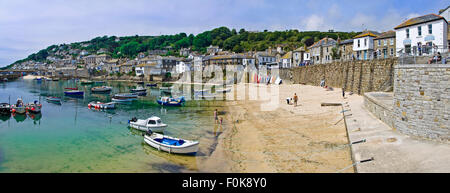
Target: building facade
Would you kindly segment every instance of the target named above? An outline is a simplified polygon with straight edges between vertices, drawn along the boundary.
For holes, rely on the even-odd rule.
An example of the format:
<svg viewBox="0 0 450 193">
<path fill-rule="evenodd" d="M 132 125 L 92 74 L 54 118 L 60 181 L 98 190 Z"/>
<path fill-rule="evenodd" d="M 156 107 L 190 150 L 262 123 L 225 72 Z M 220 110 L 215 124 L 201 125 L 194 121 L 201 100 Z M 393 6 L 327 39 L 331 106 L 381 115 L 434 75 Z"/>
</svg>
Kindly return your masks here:
<svg viewBox="0 0 450 193">
<path fill-rule="evenodd" d="M 378 32 L 372 31 L 364 31 L 364 32 L 354 37 L 353 44 L 353 51 L 356 59 L 359 60 L 368 60 L 373 59 L 376 57 L 374 53 L 374 38 L 376 38 L 379 34 Z"/>
<path fill-rule="evenodd" d="M 395 43 L 395 39 L 396 35 L 395 31 L 390 31 L 380 34 L 378 37 L 374 38 L 374 49 L 376 53 L 376 58 L 383 59 L 388 58 L 395 57 L 396 53 L 395 49 L 396 49 Z"/>
<path fill-rule="evenodd" d="M 422 55 L 431 55 L 439 52 L 443 53 L 448 51 L 448 23 L 444 17 L 434 14 L 430 14 L 422 16 L 413 18 L 406 21 L 394 28 L 396 33 L 396 50 L 397 56 L 409 55 L 413 55 L 417 56 Z"/>
</svg>

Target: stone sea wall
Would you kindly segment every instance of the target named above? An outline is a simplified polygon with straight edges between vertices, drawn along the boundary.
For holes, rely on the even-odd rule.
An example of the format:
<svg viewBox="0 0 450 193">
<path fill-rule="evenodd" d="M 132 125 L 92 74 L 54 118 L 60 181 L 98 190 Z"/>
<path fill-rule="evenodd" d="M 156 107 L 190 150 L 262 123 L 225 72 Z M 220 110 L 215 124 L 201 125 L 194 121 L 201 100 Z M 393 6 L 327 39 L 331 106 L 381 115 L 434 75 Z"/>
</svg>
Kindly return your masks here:
<svg viewBox="0 0 450 193">
<path fill-rule="evenodd" d="M 450 65 L 442 64 L 425 64 L 403 65 L 400 64 L 395 67 L 394 96 L 394 113 L 395 129 L 406 134 L 446 141 L 450 139 L 450 76 Z"/>
<path fill-rule="evenodd" d="M 297 67 L 289 69 L 280 69 L 280 77 L 284 80 L 286 80 L 292 83 L 296 83 L 320 86 L 321 79 L 325 79 L 326 85 L 333 87 L 344 88 L 348 91 L 358 94 L 362 94 L 366 92 L 379 91 L 392 91 L 393 83 L 393 74 L 394 66 L 397 62 L 397 59 L 377 59 L 379 60 L 357 61 L 338 61 L 331 63 Z"/>
</svg>

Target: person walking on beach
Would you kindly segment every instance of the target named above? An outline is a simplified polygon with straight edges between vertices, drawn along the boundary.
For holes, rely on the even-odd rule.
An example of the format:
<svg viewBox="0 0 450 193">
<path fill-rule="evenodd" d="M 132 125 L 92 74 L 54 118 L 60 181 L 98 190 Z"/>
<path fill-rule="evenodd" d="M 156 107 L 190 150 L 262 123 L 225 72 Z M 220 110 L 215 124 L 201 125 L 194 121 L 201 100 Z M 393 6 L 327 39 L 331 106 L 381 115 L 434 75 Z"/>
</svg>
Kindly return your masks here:
<svg viewBox="0 0 450 193">
<path fill-rule="evenodd" d="M 214 118 L 216 124 L 218 121 L 218 111 L 216 108 L 214 112 Z"/>
<path fill-rule="evenodd" d="M 294 104 L 295 108 L 297 106 L 298 96 L 297 97 L 296 93 L 294 93 L 294 98 L 293 96 Z"/>
<path fill-rule="evenodd" d="M 342 95 L 345 100 L 345 88 L 342 88 Z"/>
</svg>

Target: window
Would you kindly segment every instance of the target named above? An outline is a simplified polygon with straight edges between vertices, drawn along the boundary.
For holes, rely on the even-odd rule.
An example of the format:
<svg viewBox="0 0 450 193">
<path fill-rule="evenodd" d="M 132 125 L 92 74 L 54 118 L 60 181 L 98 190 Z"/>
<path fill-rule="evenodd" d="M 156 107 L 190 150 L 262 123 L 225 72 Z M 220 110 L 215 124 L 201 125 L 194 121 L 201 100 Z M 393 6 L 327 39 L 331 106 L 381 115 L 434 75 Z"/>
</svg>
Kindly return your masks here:
<svg viewBox="0 0 450 193">
<path fill-rule="evenodd" d="M 409 35 L 409 29 L 406 29 L 406 38 L 407 38 L 411 37 Z"/>
<path fill-rule="evenodd" d="M 381 46 L 381 40 L 378 40 L 378 46 Z"/>
<path fill-rule="evenodd" d="M 364 42 L 364 46 L 367 46 L 367 39 L 365 37 Z"/>
<path fill-rule="evenodd" d="M 390 39 L 390 45 L 394 45 L 394 39 Z"/>
<path fill-rule="evenodd" d="M 357 47 L 359 48 L 360 46 L 360 40 L 358 39 Z"/>
<path fill-rule="evenodd" d="M 431 34 L 432 34 L 432 24 L 429 24 L 428 27 L 428 33 Z"/>
<path fill-rule="evenodd" d="M 422 31 L 421 26 L 418 26 L 418 36 L 421 36 L 422 35 Z"/>
<path fill-rule="evenodd" d="M 390 50 L 390 55 L 393 56 L 394 54 L 394 49 L 392 47 Z"/>
<path fill-rule="evenodd" d="M 156 123 L 156 121 L 154 120 L 150 120 L 149 119 L 148 124 L 155 125 Z"/>
<path fill-rule="evenodd" d="M 388 45 L 387 44 L 387 40 L 386 39 L 382 40 L 384 41 L 384 46 Z"/>
</svg>

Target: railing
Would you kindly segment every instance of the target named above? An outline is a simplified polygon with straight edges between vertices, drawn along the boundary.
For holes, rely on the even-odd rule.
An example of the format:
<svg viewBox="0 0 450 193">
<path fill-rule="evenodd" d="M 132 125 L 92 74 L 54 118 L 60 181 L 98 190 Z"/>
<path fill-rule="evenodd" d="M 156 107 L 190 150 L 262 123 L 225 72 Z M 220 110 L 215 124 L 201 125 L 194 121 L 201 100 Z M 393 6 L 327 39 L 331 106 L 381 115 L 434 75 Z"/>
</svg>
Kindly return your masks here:
<svg viewBox="0 0 450 193">
<path fill-rule="evenodd" d="M 447 64 L 450 60 L 450 55 L 449 48 L 445 48 L 442 46 L 426 47 L 426 46 L 421 49 L 415 48 L 413 48 L 409 50 L 401 49 L 397 49 L 396 52 L 398 55 L 398 62 L 401 64 Z"/>
</svg>

